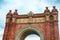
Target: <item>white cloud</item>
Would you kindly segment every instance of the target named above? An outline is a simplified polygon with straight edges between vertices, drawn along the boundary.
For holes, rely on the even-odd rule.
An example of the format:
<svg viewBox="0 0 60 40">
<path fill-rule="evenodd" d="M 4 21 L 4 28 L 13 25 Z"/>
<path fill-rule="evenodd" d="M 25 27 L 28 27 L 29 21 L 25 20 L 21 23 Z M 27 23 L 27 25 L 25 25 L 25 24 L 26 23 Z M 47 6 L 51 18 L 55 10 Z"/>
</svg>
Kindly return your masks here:
<svg viewBox="0 0 60 40">
<path fill-rule="evenodd" d="M 2 40 L 4 29 L 0 28 L 0 40 Z"/>
<path fill-rule="evenodd" d="M 5 0 L 6 2 L 7 3 L 3 6 L 2 7 L 3 11 L 4 9 L 7 10 L 12 9 L 13 10 L 17 9 L 20 10 L 20 9 L 23 10 L 23 9 L 27 11 L 26 12 L 27 14 L 27 12 L 31 11 L 36 12 L 40 9 L 41 10 L 45 9 L 45 7 L 49 5 L 49 4 L 44 1 L 34 0 L 13 0 L 15 1 L 9 0 L 10 1 L 6 0 Z M 41 12 L 40 10 L 39 12 Z M 24 11 L 23 12 L 25 13 Z M 20 13 L 21 13 L 21 12 L 20 11 Z M 22 8 L 22 9 L 21 9 L 21 8 Z"/>
<path fill-rule="evenodd" d="M 3 28 L 0 28 L 0 35 L 3 34 L 4 30 Z"/>
<path fill-rule="evenodd" d="M 2 40 L 2 37 L 0 37 L 0 40 Z"/>
</svg>

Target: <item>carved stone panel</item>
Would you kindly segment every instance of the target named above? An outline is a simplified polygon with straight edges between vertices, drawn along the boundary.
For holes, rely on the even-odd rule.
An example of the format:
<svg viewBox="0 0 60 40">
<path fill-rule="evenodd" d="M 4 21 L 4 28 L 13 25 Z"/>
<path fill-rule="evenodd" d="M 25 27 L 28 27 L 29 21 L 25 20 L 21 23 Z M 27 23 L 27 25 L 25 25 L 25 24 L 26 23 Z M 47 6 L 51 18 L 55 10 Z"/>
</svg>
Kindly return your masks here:
<svg viewBox="0 0 60 40">
<path fill-rule="evenodd" d="M 45 22 L 45 18 L 43 17 L 41 18 L 34 18 L 28 19 L 30 18 L 24 19 L 17 19 L 17 22 L 15 23 L 27 23 L 32 22 L 30 23 L 39 22 Z"/>
</svg>

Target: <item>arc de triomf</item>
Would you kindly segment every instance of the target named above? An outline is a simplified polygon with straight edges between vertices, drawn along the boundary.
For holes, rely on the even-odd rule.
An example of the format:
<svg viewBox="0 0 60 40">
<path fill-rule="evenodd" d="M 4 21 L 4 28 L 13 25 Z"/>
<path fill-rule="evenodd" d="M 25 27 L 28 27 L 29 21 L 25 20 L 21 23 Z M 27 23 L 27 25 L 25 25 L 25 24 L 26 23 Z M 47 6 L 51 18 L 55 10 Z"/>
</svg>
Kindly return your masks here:
<svg viewBox="0 0 60 40">
<path fill-rule="evenodd" d="M 18 15 L 18 13 L 16 9 L 15 11 L 12 15 L 11 9 L 6 16 L 6 23 L 3 37 L 3 40 L 24 40 L 26 36 L 30 35 L 31 34 L 35 34 L 39 36 L 40 38 L 40 40 L 59 40 L 59 36 L 58 25 L 58 11 L 54 5 L 53 8 L 51 11 L 47 8 L 49 7 L 46 7 L 45 11 L 44 9 L 44 13 L 39 13 L 33 14 L 33 13 L 31 10 L 28 14 L 24 15 Z"/>
</svg>

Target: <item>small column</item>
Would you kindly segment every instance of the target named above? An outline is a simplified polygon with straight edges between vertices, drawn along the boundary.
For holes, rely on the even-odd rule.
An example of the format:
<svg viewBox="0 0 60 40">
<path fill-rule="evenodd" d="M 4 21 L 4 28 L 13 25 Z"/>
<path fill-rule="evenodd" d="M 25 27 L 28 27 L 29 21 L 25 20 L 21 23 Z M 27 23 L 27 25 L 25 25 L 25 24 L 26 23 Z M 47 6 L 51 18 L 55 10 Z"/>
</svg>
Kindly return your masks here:
<svg viewBox="0 0 60 40">
<path fill-rule="evenodd" d="M 12 20 L 12 11 L 10 9 L 8 13 L 6 16 L 6 23 L 10 23 Z"/>
<path fill-rule="evenodd" d="M 50 10 L 48 8 L 47 6 L 44 12 L 45 16 L 46 23 L 45 21 L 45 40 L 50 40 L 50 20 L 49 22 Z"/>
<path fill-rule="evenodd" d="M 12 23 L 16 22 L 16 19 L 18 15 L 17 8 L 13 14 Z"/>
<path fill-rule="evenodd" d="M 58 25 L 58 11 L 54 5 L 52 11 L 52 12 L 54 19 L 54 35 L 55 39 L 53 40 L 59 40 L 59 36 Z"/>
<path fill-rule="evenodd" d="M 12 13 L 10 9 L 8 13 L 6 16 L 6 23 L 4 32 L 3 39 L 3 40 L 7 40 L 9 37 L 8 38 L 9 34 L 9 29 L 11 25 L 12 15 Z"/>
<path fill-rule="evenodd" d="M 16 9 L 14 13 L 13 12 L 12 22 L 11 27 L 10 36 L 10 40 L 14 40 L 14 38 L 16 34 L 15 35 L 16 25 L 16 19 L 18 15 L 18 13 Z"/>
</svg>

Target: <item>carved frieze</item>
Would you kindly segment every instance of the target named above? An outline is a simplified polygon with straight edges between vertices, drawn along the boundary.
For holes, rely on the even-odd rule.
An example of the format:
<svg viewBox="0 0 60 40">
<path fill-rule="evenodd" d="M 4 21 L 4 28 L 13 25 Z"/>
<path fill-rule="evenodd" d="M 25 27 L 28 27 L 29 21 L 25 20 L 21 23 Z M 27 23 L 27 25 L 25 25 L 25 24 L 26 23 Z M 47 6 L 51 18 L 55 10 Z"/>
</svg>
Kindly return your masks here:
<svg viewBox="0 0 60 40">
<path fill-rule="evenodd" d="M 17 19 L 17 22 L 15 23 L 30 23 L 28 22 L 32 23 L 37 22 L 35 23 L 40 22 L 45 22 L 45 18 L 43 17 L 41 18 L 33 18 L 29 19 L 31 18 L 23 19 Z"/>
</svg>

